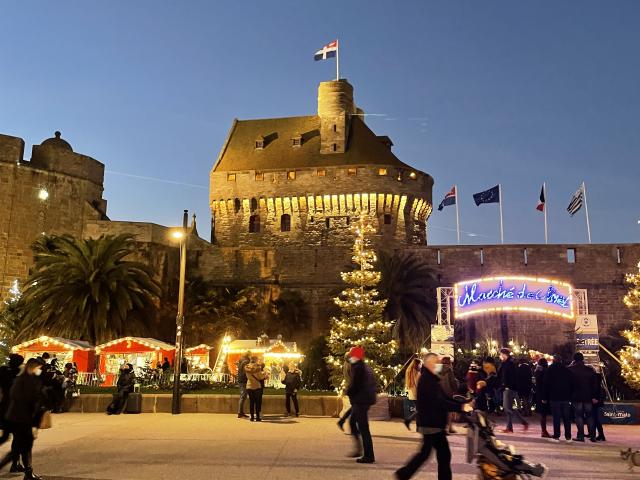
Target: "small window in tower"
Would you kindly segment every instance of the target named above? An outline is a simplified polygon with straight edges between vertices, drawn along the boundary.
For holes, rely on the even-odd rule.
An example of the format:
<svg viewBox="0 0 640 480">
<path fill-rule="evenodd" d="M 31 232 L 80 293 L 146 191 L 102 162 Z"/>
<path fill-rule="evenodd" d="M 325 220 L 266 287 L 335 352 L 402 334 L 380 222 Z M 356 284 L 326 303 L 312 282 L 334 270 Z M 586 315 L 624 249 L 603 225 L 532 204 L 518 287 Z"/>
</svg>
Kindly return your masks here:
<svg viewBox="0 0 640 480">
<path fill-rule="evenodd" d="M 331 227 L 331 222 L 330 218 L 326 218 L 325 221 L 325 227 L 328 229 L 332 228 Z"/>
<path fill-rule="evenodd" d="M 249 233 L 259 233 L 260 231 L 260 219 L 259 215 L 251 215 L 249 221 Z"/>
<path fill-rule="evenodd" d="M 256 198 L 251 198 L 250 203 L 250 208 L 252 212 L 258 210 L 258 202 Z"/>
<path fill-rule="evenodd" d="M 337 151 L 337 145 L 335 142 L 332 146 L 332 148 L 334 152 Z"/>
<path fill-rule="evenodd" d="M 379 168 L 378 171 L 378 175 L 381 176 L 386 176 L 387 174 L 387 169 L 385 168 Z"/>
<path fill-rule="evenodd" d="M 347 172 L 349 176 L 353 176 L 357 175 L 357 168 L 353 167 L 351 167 L 347 169 Z"/>
<path fill-rule="evenodd" d="M 482 247 L 480 250 L 480 264 L 483 265 L 484 265 L 484 253 Z"/>
<path fill-rule="evenodd" d="M 291 216 L 288 214 L 283 214 L 281 217 L 281 231 L 284 232 L 289 232 L 291 229 Z"/>
<path fill-rule="evenodd" d="M 618 246 L 616 249 L 616 254 L 617 264 L 621 264 L 621 259 L 622 253 L 620 248 Z"/>
<path fill-rule="evenodd" d="M 235 173 L 233 174 L 227 174 L 227 181 L 234 182 L 236 181 L 236 175 Z"/>
<path fill-rule="evenodd" d="M 335 124 L 333 124 L 333 132 L 337 132 L 337 125 Z"/>
<path fill-rule="evenodd" d="M 571 264 L 577 263 L 576 262 L 576 249 L 574 248 L 568 248 L 567 251 L 567 262 Z"/>
<path fill-rule="evenodd" d="M 325 177 L 326 175 L 326 169 L 317 169 L 317 176 L 320 177 Z"/>
<path fill-rule="evenodd" d="M 392 222 L 392 215 L 390 214 L 384 214 L 384 224 L 386 225 L 390 225 Z"/>
<path fill-rule="evenodd" d="M 301 146 L 302 144 L 302 137 L 300 134 L 296 134 L 291 140 L 292 144 L 292 146 L 297 147 Z"/>
<path fill-rule="evenodd" d="M 314 218 L 312 215 L 309 219 L 309 223 L 312 224 L 314 223 Z"/>
<path fill-rule="evenodd" d="M 439 248 L 437 251 L 437 264 L 441 266 L 442 260 L 441 250 Z"/>
<path fill-rule="evenodd" d="M 264 147 L 265 141 L 264 137 L 260 136 L 255 141 L 255 149 L 263 149 Z"/>
<path fill-rule="evenodd" d="M 238 213 L 240 211 L 241 207 L 241 203 L 240 199 L 236 198 L 235 197 L 234 204 L 234 209 L 235 213 Z"/>
<path fill-rule="evenodd" d="M 290 180 L 295 180 L 296 178 L 296 171 L 288 171 L 287 174 L 287 179 Z"/>
<path fill-rule="evenodd" d="M 528 265 L 528 253 L 527 248 L 524 248 L 523 255 L 524 264 L 527 265 Z"/>
<path fill-rule="evenodd" d="M 264 179 L 264 173 L 260 172 L 256 172 L 255 175 L 255 181 L 263 181 Z"/>
</svg>

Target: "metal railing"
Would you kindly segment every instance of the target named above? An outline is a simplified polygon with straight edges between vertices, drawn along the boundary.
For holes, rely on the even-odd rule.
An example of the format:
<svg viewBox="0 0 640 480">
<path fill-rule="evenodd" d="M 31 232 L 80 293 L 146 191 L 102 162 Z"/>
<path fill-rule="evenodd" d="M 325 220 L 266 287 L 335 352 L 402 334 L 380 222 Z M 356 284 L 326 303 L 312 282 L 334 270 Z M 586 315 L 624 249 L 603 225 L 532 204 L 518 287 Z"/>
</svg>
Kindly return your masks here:
<svg viewBox="0 0 640 480">
<path fill-rule="evenodd" d="M 77 385 L 96 387 L 105 386 L 115 386 L 120 375 L 111 373 L 99 374 L 92 372 L 79 372 L 77 378 Z M 187 373 L 185 374 L 180 374 L 180 382 L 187 382 L 227 383 L 232 383 L 236 380 L 232 375 L 225 373 Z M 159 383 L 173 382 L 174 374 L 170 374 L 158 380 Z"/>
</svg>

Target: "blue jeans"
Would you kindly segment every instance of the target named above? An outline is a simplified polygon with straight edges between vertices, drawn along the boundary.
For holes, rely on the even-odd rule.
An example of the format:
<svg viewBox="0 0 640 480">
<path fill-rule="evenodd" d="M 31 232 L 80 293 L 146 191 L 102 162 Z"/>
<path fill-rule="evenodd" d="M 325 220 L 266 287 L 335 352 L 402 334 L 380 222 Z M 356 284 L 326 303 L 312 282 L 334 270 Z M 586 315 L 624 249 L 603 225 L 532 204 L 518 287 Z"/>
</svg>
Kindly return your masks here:
<svg viewBox="0 0 640 480">
<path fill-rule="evenodd" d="M 571 439 L 571 425 L 572 421 L 571 416 L 571 406 L 569 401 L 550 401 L 551 412 L 553 419 L 553 438 L 560 439 L 560 424 L 562 420 L 564 427 L 565 440 Z"/>
<path fill-rule="evenodd" d="M 248 395 L 246 387 L 246 383 L 240 383 L 239 386 L 240 393 L 238 410 L 238 414 L 242 415 L 243 413 L 244 415 L 244 405 Z"/>
<path fill-rule="evenodd" d="M 522 416 L 518 411 L 513 409 L 513 403 L 517 396 L 517 392 L 511 389 L 505 388 L 503 394 L 503 408 L 507 416 L 507 429 L 512 429 L 513 425 L 512 421 L 514 416 L 524 425 L 527 425 L 527 423 Z"/>
<path fill-rule="evenodd" d="M 577 429 L 577 438 L 584 438 L 584 430 L 585 416 L 586 418 L 589 438 L 595 438 L 593 411 L 593 406 L 592 402 L 572 402 L 575 413 L 575 421 Z"/>
</svg>

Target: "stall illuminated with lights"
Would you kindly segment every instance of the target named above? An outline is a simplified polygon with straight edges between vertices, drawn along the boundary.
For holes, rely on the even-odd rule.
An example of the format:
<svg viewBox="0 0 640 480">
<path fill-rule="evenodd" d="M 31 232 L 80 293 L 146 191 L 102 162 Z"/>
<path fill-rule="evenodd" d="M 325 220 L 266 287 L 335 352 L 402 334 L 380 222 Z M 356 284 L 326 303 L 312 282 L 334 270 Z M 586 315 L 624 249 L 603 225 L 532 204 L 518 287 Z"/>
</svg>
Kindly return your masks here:
<svg viewBox="0 0 640 480">
<path fill-rule="evenodd" d="M 210 368 L 211 364 L 210 358 L 212 347 L 208 345 L 204 344 L 199 344 L 201 345 L 190 347 L 185 349 L 184 355 L 190 367 L 197 369 L 201 369 Z"/>
<path fill-rule="evenodd" d="M 95 370 L 95 358 L 94 347 L 87 342 L 78 340 L 73 340 L 57 337 L 40 336 L 40 337 L 22 343 L 14 346 L 11 350 L 14 353 L 22 355 L 26 359 L 42 356 L 45 352 L 58 359 L 58 368 L 62 369 L 66 363 L 76 363 L 79 372 L 89 372 Z"/>
<path fill-rule="evenodd" d="M 109 384 L 109 376 L 118 374 L 120 367 L 123 363 L 130 363 L 136 368 L 142 368 L 148 366 L 153 366 L 166 357 L 173 366 L 175 351 L 175 347 L 162 341 L 151 338 L 129 337 L 125 337 L 102 344 L 96 347 L 96 354 L 100 355 L 99 366 L 99 372 L 107 379 L 105 383 Z"/>
<path fill-rule="evenodd" d="M 240 340 L 231 340 L 227 338 L 223 345 L 221 354 L 217 363 L 216 371 L 223 368 L 235 376 L 237 373 L 237 363 L 242 355 L 247 352 L 258 357 L 260 361 L 268 365 L 276 364 L 281 365 L 285 365 L 292 362 L 298 365 L 304 357 L 302 353 L 298 351 L 296 342 L 284 342 L 280 339 Z"/>
</svg>

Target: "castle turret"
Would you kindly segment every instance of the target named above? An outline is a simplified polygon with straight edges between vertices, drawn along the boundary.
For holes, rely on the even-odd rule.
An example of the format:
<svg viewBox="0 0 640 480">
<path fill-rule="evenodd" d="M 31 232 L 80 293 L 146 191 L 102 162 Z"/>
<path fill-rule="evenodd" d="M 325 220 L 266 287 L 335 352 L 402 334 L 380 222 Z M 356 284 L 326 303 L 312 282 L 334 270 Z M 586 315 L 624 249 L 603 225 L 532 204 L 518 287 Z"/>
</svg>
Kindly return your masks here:
<svg viewBox="0 0 640 480">
<path fill-rule="evenodd" d="M 320 119 L 320 153 L 325 154 L 344 153 L 347 148 L 347 144 L 351 120 L 351 115 L 358 113 L 353 98 L 353 87 L 346 79 L 335 81 L 321 82 L 318 89 L 318 115 Z"/>
</svg>

